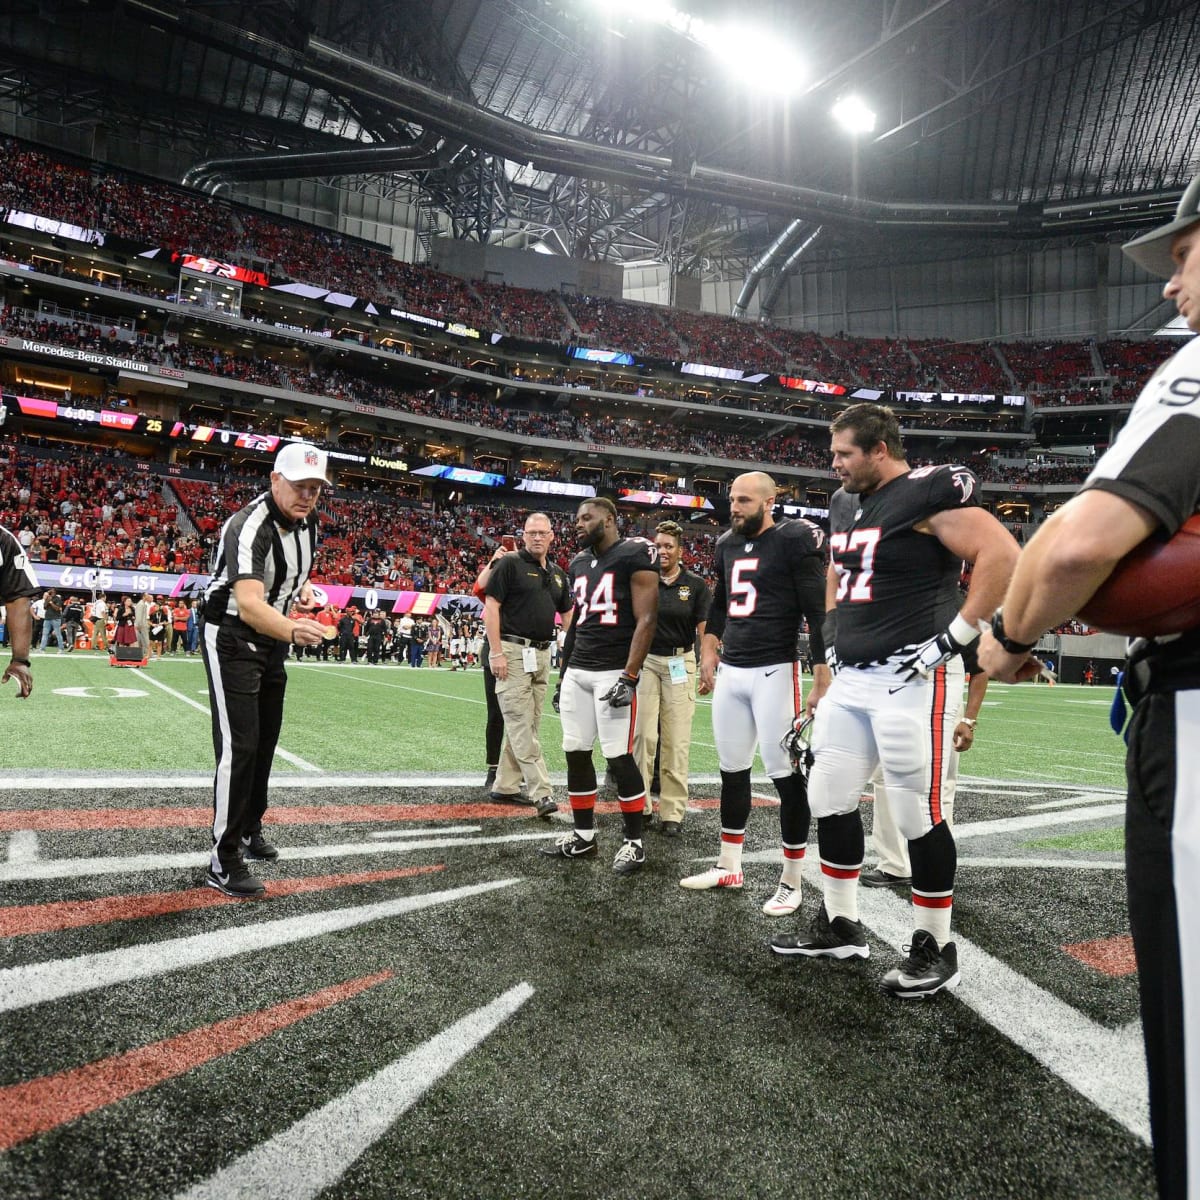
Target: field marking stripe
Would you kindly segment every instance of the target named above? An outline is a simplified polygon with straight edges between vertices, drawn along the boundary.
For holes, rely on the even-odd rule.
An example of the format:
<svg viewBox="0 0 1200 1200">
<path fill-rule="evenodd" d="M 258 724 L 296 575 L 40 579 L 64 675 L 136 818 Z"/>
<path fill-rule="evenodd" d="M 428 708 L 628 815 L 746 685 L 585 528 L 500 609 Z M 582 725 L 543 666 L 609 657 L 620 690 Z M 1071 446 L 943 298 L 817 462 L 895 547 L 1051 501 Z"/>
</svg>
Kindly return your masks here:
<svg viewBox="0 0 1200 1200">
<path fill-rule="evenodd" d="M 960 856 L 957 861 L 958 866 L 985 868 L 1096 870 L 1124 871 L 1126 865 L 1120 860 L 1096 860 L 1023 857 L 980 857 Z"/>
<path fill-rule="evenodd" d="M 528 819 L 534 814 L 531 807 L 482 802 L 461 804 L 299 805 L 276 805 L 269 809 L 265 822 L 268 827 L 404 821 L 429 821 L 469 819 Z M 64 808 L 0 811 L 0 831 L 19 830 L 65 831 L 170 828 L 206 828 L 211 822 L 211 808 L 177 808 L 161 806 L 152 808 Z M 444 834 L 449 829 L 430 829 L 429 833 Z"/>
<path fill-rule="evenodd" d="M 18 820 L 16 823 L 18 827 L 13 829 L 8 840 L 6 860 L 11 863 L 24 863 L 37 861 L 39 854 L 39 845 L 37 832 Z"/>
<path fill-rule="evenodd" d="M 973 838 L 1056 826 L 1060 824 L 1097 820 L 1125 814 L 1125 805 L 1121 803 L 1064 811 L 1029 813 L 1014 817 L 986 821 L 956 824 L 953 829 L 955 841 Z"/>
<path fill-rule="evenodd" d="M 154 685 L 173 697 L 182 701 L 211 717 L 211 710 L 205 705 L 169 686 L 147 673 L 142 673 L 138 678 Z M 275 755 L 305 771 L 317 773 L 321 773 L 321 768 L 277 746 L 275 751 Z"/>
<path fill-rule="evenodd" d="M 232 1053 L 393 978 L 393 972 L 386 969 L 375 974 L 354 979 L 249 1014 L 225 1019 L 130 1051 L 47 1076 L 0 1088 L 0 1151 L 183 1074 L 203 1064 Z"/>
<path fill-rule="evenodd" d="M 20 936 L 157 916 L 209 907 L 226 906 L 240 902 L 205 886 L 188 890 L 107 897 L 85 901 L 52 902 L 0 908 L 0 937 Z M 445 864 L 427 865 L 273 881 L 270 889 L 271 897 L 302 894 L 414 876 L 444 870 Z"/>
<path fill-rule="evenodd" d="M 372 832 L 367 835 L 373 839 L 399 839 L 434 835 L 441 836 L 452 834 L 481 833 L 483 828 L 478 825 L 462 825 L 442 827 L 421 827 L 414 829 L 396 829 Z"/>
<path fill-rule="evenodd" d="M 1147 1076 L 1140 1027 L 1137 1022 L 1116 1030 L 1098 1024 L 961 936 L 956 937 L 963 982 L 953 994 L 1002 1034 L 1146 1144 L 1150 1143 Z M 883 894 L 884 890 L 862 889 L 859 899 L 862 921 L 898 952 L 911 940 L 912 922 L 910 906 L 899 897 Z"/>
<path fill-rule="evenodd" d="M 258 951 L 262 951 L 469 898 L 522 882 L 516 877 L 442 891 L 409 896 L 371 904 L 217 930 L 211 932 L 63 959 L 23 965 L 0 971 L 0 1011 L 11 1011 L 74 995 Z"/>
<path fill-rule="evenodd" d="M 458 1063 L 512 1016 L 535 994 L 525 981 L 451 1025 L 421 1045 L 212 1175 L 176 1196 L 176 1200 L 313 1200 L 336 1182 L 407 1111 Z"/>
<path fill-rule="evenodd" d="M 95 875 L 183 869 L 203 871 L 208 856 L 193 852 L 122 856 L 72 857 L 25 864 L 0 863 L 0 882 L 7 882 L 62 878 L 84 878 Z M 366 842 L 280 848 L 281 860 L 309 860 L 360 855 L 400 854 L 413 851 L 550 839 L 560 835 L 561 829 L 552 828 L 536 832 L 487 837 Z"/>
</svg>

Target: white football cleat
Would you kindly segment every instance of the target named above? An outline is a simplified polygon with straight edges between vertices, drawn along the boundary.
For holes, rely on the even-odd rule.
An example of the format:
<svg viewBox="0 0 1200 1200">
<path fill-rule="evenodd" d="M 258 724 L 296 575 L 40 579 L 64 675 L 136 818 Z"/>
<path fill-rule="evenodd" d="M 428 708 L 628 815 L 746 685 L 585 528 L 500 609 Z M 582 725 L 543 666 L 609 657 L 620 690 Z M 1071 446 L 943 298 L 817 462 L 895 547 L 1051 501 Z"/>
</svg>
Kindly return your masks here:
<svg viewBox="0 0 1200 1200">
<path fill-rule="evenodd" d="M 708 890 L 717 888 L 740 889 L 744 886 L 744 876 L 742 871 L 733 871 L 718 867 L 713 867 L 701 873 L 684 878 L 680 882 L 681 887 L 691 890 Z"/>
<path fill-rule="evenodd" d="M 780 917 L 790 915 L 798 910 L 801 906 L 802 891 L 801 887 L 787 884 L 781 881 L 773 895 L 762 905 L 762 910 L 767 916 Z"/>
</svg>

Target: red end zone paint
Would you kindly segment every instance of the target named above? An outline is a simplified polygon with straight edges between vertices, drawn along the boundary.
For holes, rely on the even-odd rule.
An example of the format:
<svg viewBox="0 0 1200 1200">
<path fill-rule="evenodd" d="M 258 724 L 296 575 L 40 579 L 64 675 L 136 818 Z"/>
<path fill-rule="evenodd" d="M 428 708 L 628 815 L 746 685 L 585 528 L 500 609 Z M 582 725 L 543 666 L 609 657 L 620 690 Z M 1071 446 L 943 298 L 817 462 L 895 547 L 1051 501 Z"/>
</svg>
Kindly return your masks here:
<svg viewBox="0 0 1200 1200">
<path fill-rule="evenodd" d="M 1131 936 L 1124 935 L 1061 946 L 1064 952 L 1097 971 L 1111 977 L 1123 977 L 1136 973 L 1136 963 Z"/>
<path fill-rule="evenodd" d="M 532 806 L 483 803 L 416 805 L 412 804 L 350 805 L 272 805 L 265 817 L 265 823 L 279 825 L 331 825 L 341 823 L 377 823 L 419 821 L 465 821 L 487 819 L 530 819 L 534 814 Z M 22 830 L 40 831 L 63 831 L 166 828 L 208 828 L 212 821 L 212 810 L 208 808 L 183 808 L 157 807 L 141 809 L 37 809 L 0 811 L 0 833 Z M 720 806 L 717 799 L 689 800 L 689 806 L 696 809 L 714 809 Z M 602 814 L 620 812 L 619 803 L 607 801 L 596 804 L 596 811 Z M 754 799 L 753 806 L 777 806 L 777 800 Z"/>
<path fill-rule="evenodd" d="M 116 921 L 137 919 L 209 907 L 240 903 L 207 887 L 144 895 L 120 896 L 87 901 L 63 902 L 0 908 L 0 937 L 6 937 L 49 932 Z M 327 890 L 340 887 L 408 877 L 443 870 L 444 864 L 431 865 L 273 881 L 269 883 L 268 898 Z"/>
<path fill-rule="evenodd" d="M 119 1055 L 50 1076 L 0 1088 L 0 1151 L 179 1075 L 199 1065 L 238 1050 L 389 979 L 394 973 L 389 970 L 345 982 L 248 1015 L 231 1018 Z"/>
</svg>

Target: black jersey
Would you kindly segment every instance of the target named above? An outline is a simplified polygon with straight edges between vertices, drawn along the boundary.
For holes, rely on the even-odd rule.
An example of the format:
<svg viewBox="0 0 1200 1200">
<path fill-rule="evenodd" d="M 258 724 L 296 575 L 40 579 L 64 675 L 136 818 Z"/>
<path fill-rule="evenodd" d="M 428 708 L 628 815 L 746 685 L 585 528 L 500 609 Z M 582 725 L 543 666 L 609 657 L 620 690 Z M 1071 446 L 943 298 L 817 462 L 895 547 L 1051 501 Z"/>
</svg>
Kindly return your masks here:
<svg viewBox="0 0 1200 1200">
<path fill-rule="evenodd" d="M 636 624 L 632 600 L 632 576 L 638 571 L 653 571 L 657 577 L 657 547 L 645 538 L 620 539 L 599 557 L 590 549 L 582 551 L 571 561 L 568 571 L 575 599 L 574 643 L 569 666 L 590 670 L 620 669 L 625 667 Z"/>
<path fill-rule="evenodd" d="M 707 631 L 722 639 L 721 661 L 735 667 L 753 667 L 800 660 L 801 619 L 808 620 L 810 652 L 815 662 L 825 661 L 821 629 L 825 608 L 825 534 L 819 527 L 803 519 L 778 521 L 753 539 L 729 529 L 717 542 L 715 553 L 715 586 Z"/>
<path fill-rule="evenodd" d="M 35 597 L 40 594 L 41 589 L 25 551 L 18 540 L 7 528 L 0 526 L 0 605 L 14 600 Z"/>
<path fill-rule="evenodd" d="M 958 583 L 963 563 L 934 536 L 916 532 L 913 526 L 938 512 L 979 505 L 977 478 L 966 467 L 943 465 L 914 469 L 864 496 L 838 489 L 830 504 L 832 562 L 839 576 L 837 596 L 837 657 L 842 663 L 854 665 L 881 663 L 903 648 L 917 645 L 943 631 L 960 607 Z"/>
</svg>

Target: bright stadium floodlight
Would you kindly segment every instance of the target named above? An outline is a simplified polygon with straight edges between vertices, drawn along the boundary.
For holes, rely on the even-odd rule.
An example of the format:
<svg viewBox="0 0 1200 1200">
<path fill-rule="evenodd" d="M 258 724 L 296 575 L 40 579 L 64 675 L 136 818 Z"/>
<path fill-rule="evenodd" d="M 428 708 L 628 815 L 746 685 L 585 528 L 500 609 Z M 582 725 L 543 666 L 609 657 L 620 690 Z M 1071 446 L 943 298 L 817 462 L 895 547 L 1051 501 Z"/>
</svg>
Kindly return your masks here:
<svg viewBox="0 0 1200 1200">
<path fill-rule="evenodd" d="M 847 96 L 839 100 L 832 108 L 831 114 L 846 131 L 854 135 L 873 132 L 876 122 L 876 114 L 868 108 L 864 101 L 858 96 Z"/>
</svg>

